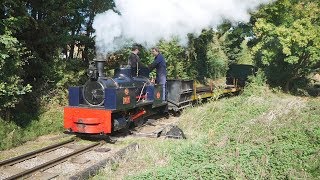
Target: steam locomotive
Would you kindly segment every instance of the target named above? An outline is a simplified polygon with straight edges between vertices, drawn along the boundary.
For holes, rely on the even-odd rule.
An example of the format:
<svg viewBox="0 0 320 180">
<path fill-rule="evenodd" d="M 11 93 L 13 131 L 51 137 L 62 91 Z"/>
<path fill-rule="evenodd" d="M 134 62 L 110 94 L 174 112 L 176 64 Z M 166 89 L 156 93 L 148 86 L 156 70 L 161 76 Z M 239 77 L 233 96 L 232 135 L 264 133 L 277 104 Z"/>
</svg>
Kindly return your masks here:
<svg viewBox="0 0 320 180">
<path fill-rule="evenodd" d="M 69 87 L 69 106 L 64 108 L 64 128 L 70 133 L 98 135 L 108 135 L 116 131 L 127 128 L 132 124 L 139 125 L 148 117 L 155 114 L 163 113 L 165 109 L 169 109 L 170 111 L 177 112 L 191 105 L 199 99 L 204 99 L 217 96 L 216 88 L 213 84 L 203 87 L 196 87 L 193 80 L 184 80 L 176 79 L 167 81 L 167 96 L 166 101 L 163 101 L 162 87 L 149 81 L 149 70 L 142 68 L 139 71 L 139 76 L 132 76 L 130 67 L 123 67 L 116 70 L 113 77 L 105 77 L 103 70 L 106 62 L 97 60 L 88 67 L 88 80 L 83 86 Z M 229 70 L 227 80 L 227 84 L 222 90 L 223 94 L 228 93 L 239 92 L 243 87 L 243 83 L 253 70 L 251 66 L 242 66 L 242 69 L 247 69 L 243 75 L 233 73 Z"/>
</svg>

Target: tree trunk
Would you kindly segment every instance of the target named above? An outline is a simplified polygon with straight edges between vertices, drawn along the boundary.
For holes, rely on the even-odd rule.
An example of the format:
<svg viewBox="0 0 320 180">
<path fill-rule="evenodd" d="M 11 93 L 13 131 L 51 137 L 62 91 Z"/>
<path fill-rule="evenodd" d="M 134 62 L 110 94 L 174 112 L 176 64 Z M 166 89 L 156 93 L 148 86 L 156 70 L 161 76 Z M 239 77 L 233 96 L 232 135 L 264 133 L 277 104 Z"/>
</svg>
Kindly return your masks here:
<svg viewBox="0 0 320 180">
<path fill-rule="evenodd" d="M 287 94 L 290 90 L 290 86 L 292 81 L 298 78 L 297 75 L 296 77 L 292 77 L 287 80 L 284 88 L 284 90 Z"/>
<path fill-rule="evenodd" d="M 73 59 L 74 57 L 74 51 L 75 45 L 73 41 L 71 45 L 70 48 L 71 46 L 69 57 L 69 59 Z"/>
<path fill-rule="evenodd" d="M 284 90 L 287 94 L 289 92 L 291 80 L 290 78 L 289 81 L 288 79 L 285 85 Z"/>
<path fill-rule="evenodd" d="M 86 45 L 82 54 L 82 57 L 83 61 L 87 64 L 89 64 L 88 53 L 88 49 Z"/>
<path fill-rule="evenodd" d="M 6 109 L 5 112 L 5 120 L 8 121 L 11 119 L 11 113 L 9 109 Z"/>
</svg>

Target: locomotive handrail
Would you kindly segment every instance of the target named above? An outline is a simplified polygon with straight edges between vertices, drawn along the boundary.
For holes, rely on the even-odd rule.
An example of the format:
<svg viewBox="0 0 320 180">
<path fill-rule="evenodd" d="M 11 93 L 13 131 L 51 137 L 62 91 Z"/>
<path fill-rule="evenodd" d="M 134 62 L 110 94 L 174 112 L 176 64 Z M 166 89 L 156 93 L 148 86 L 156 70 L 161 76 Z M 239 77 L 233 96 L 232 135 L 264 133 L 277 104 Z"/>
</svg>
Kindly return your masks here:
<svg viewBox="0 0 320 180">
<path fill-rule="evenodd" d="M 143 91 L 146 85 L 146 82 L 145 82 L 139 96 L 139 99 L 136 101 L 139 102 L 140 101 Z"/>
<path fill-rule="evenodd" d="M 117 88 L 119 88 L 119 84 L 112 78 L 109 77 L 109 79 L 111 79 L 115 84 Z"/>
</svg>

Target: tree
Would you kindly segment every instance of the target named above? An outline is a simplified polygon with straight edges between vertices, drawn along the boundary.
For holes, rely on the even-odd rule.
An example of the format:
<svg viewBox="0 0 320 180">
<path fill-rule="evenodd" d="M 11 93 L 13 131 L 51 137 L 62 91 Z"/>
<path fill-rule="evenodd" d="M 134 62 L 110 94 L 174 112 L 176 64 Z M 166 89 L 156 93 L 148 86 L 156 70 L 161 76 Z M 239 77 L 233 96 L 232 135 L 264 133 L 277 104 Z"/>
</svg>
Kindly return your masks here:
<svg viewBox="0 0 320 180">
<path fill-rule="evenodd" d="M 199 81 L 205 83 L 205 78 L 212 77 L 212 76 L 215 72 L 210 72 L 211 68 L 209 67 L 208 58 L 207 54 L 209 49 L 213 48 L 209 46 L 212 42 L 214 35 L 215 34 L 213 30 L 209 29 L 209 30 L 204 29 L 200 35 L 199 37 L 194 37 L 191 33 L 189 36 L 189 45 L 187 53 L 188 60 L 190 63 L 186 70 L 188 70 L 190 74 L 192 74 L 191 78 L 197 79 Z"/>
<path fill-rule="evenodd" d="M 206 54 L 207 58 L 208 70 L 208 77 L 211 78 L 215 79 L 220 77 L 225 76 L 228 66 L 228 58 L 224 51 L 223 50 L 223 45 L 222 47 L 223 41 L 224 39 L 220 37 L 220 39 L 218 33 L 215 33 L 211 41 L 208 46 L 208 50 Z"/>
<path fill-rule="evenodd" d="M 20 1 L 5 1 L 1 4 L 0 13 L 1 18 L 0 25 L 0 91 L 0 116 L 5 115 L 5 119 L 9 119 L 10 110 L 16 106 L 20 102 L 23 95 L 31 91 L 31 85 L 30 85 L 24 81 L 25 74 L 24 65 L 28 63 L 32 56 L 30 52 L 27 49 L 25 44 L 15 37 L 15 34 L 21 30 L 21 26 L 25 26 L 26 15 L 23 10 L 24 8 Z M 12 16 L 13 13 L 16 16 Z"/>
<path fill-rule="evenodd" d="M 207 83 L 205 81 L 206 78 L 210 78 L 215 79 L 224 76 L 227 70 L 229 62 L 228 56 L 226 54 L 224 50 L 224 45 L 225 37 L 223 34 L 226 32 L 222 33 L 218 32 L 211 29 L 204 29 L 199 37 L 195 37 L 192 33 L 188 35 L 189 42 L 188 46 L 186 50 L 185 70 L 190 78 L 195 79 L 203 83 Z"/>
<path fill-rule="evenodd" d="M 257 60 L 257 64 L 261 66 L 265 71 L 270 83 L 276 85 L 282 85 L 287 92 L 289 90 L 291 82 L 298 79 L 306 76 L 319 65 L 320 59 L 320 15 L 319 17 L 320 9 L 319 1 L 311 0 L 293 0 L 279 0 L 274 3 L 263 7 L 258 13 L 254 15 L 253 22 L 256 39 L 254 40 L 256 43 L 253 48 L 253 52 Z"/>
<path fill-rule="evenodd" d="M 87 61 L 91 58 L 94 53 L 94 46 L 92 22 L 96 13 L 103 12 L 113 7 L 113 0 L 82 0 L 84 1 L 72 0 L 67 1 L 59 0 L 48 0 L 44 1 L 34 0 L 4 0 L 0 6 L 0 14 L 1 18 L 0 27 L 1 40 L 0 45 L 0 66 L 1 70 L 0 75 L 0 102 L 1 109 L 5 107 L 8 108 L 16 106 L 20 102 L 19 109 L 29 111 L 31 109 L 36 111 L 41 99 L 62 86 L 64 82 L 77 81 L 80 76 L 78 72 L 82 72 L 87 66 L 87 64 L 71 60 L 73 47 L 77 45 L 84 47 L 85 56 L 82 57 Z M 62 53 L 66 53 L 66 47 L 70 47 L 71 55 L 69 60 L 60 58 Z M 29 106 L 32 102 L 32 108 L 26 110 L 23 102 Z M 20 96 L 30 91 L 31 85 L 33 91 L 26 96 Z M 25 101 L 19 101 L 23 97 Z"/>
<path fill-rule="evenodd" d="M 247 44 L 243 44 L 246 40 L 247 37 L 251 37 L 253 36 L 252 25 L 249 23 L 244 23 L 240 22 L 236 24 L 231 24 L 230 22 L 226 21 L 218 27 L 218 32 L 217 32 L 221 37 L 222 47 L 229 60 L 230 64 L 234 63 L 238 63 L 239 59 L 239 58 L 243 58 L 243 54 Z"/>
<path fill-rule="evenodd" d="M 1 78 L 0 85 L 0 113 L 4 113 L 7 114 L 9 109 L 14 107 L 21 99 L 22 95 L 26 94 L 26 93 L 31 91 L 31 86 L 28 84 L 24 84 L 22 77 L 24 74 L 23 65 L 28 62 L 29 54 L 28 52 L 16 38 L 12 37 L 12 32 L 6 28 L 4 34 L 0 36 L 0 80 Z"/>
<path fill-rule="evenodd" d="M 166 59 L 167 71 L 169 79 L 170 78 L 188 78 L 187 72 L 185 70 L 186 64 L 185 59 L 186 61 L 185 54 L 185 49 L 178 45 L 178 41 L 177 40 L 173 40 L 169 42 L 161 41 L 158 45 L 162 53 Z"/>
<path fill-rule="evenodd" d="M 84 0 L 83 3 L 82 10 L 81 8 L 81 13 L 84 17 L 84 22 L 83 24 L 85 28 L 85 30 L 84 28 L 85 34 L 81 36 L 81 41 L 80 43 L 84 45 L 83 59 L 88 62 L 92 55 L 96 55 L 94 53 L 95 45 L 93 37 L 94 30 L 92 25 L 93 25 L 94 18 L 96 14 L 105 12 L 106 10 L 114 8 L 115 5 L 113 0 Z"/>
<path fill-rule="evenodd" d="M 253 65 L 253 57 L 251 53 L 251 49 L 248 46 L 248 39 L 244 39 L 240 46 L 241 48 L 241 50 L 238 56 L 237 63 L 238 64 L 246 64 Z"/>
</svg>

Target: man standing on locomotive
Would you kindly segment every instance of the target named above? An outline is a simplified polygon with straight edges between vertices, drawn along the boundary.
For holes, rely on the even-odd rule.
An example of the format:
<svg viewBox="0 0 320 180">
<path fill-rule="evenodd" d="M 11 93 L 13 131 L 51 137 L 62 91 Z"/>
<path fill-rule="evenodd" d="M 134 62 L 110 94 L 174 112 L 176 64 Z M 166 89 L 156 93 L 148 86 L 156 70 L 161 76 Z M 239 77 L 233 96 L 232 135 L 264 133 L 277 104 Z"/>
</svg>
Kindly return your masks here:
<svg viewBox="0 0 320 180">
<path fill-rule="evenodd" d="M 163 93 L 163 101 L 167 100 L 166 99 L 166 78 L 167 74 L 166 67 L 166 62 L 164 57 L 160 52 L 158 48 L 154 47 L 151 52 L 155 57 L 153 63 L 148 66 L 151 72 L 155 67 L 156 69 L 156 83 L 162 85 Z"/>
<path fill-rule="evenodd" d="M 139 51 L 139 47 L 136 45 L 134 45 L 131 50 L 132 50 L 132 51 L 128 59 L 128 65 L 132 66 L 131 67 L 131 72 L 132 76 L 138 76 L 139 74 L 138 75 L 139 71 L 139 68 L 145 67 L 141 62 L 139 57 L 138 55 Z"/>
</svg>

